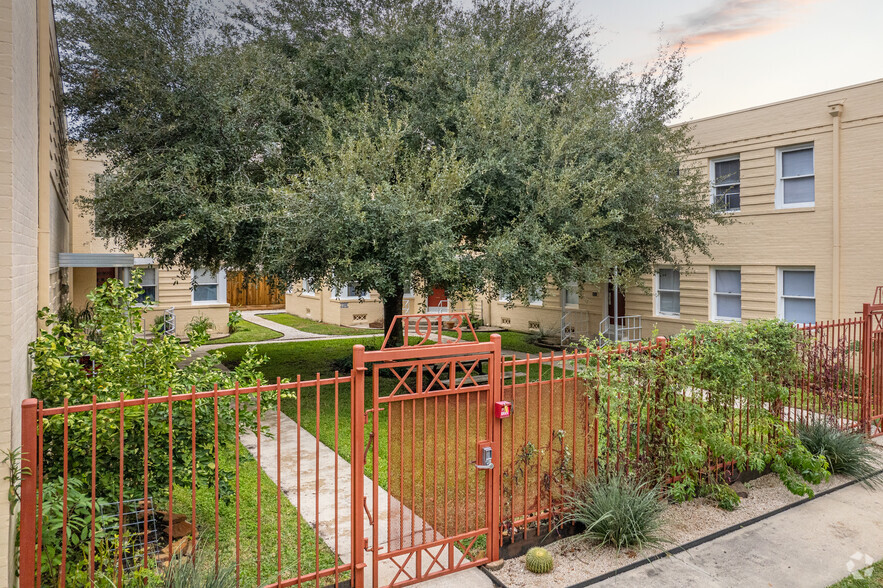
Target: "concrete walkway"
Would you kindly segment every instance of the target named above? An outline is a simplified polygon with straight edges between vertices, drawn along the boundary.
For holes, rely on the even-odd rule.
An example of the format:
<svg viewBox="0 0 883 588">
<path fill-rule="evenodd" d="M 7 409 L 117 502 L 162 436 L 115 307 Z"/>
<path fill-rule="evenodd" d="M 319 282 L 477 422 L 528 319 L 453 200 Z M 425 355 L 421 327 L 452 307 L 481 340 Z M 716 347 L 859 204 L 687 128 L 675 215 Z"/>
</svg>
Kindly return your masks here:
<svg viewBox="0 0 883 588">
<path fill-rule="evenodd" d="M 866 562 L 883 558 L 883 491 L 869 491 L 862 486 L 853 485 L 795 507 L 765 520 L 683 552 L 645 565 L 595 585 L 601 587 L 653 586 L 657 588 L 682 588 L 686 586 L 721 587 L 823 588 L 866 566 Z"/>
<path fill-rule="evenodd" d="M 316 530 L 319 536 L 329 548 L 336 551 L 340 559 L 346 563 L 351 562 L 351 524 L 350 507 L 352 503 L 350 463 L 335 454 L 332 449 L 317 441 L 316 437 L 284 414 L 279 416 L 280 429 L 277 438 L 277 419 L 275 411 L 262 414 L 262 422 L 269 426 L 269 435 L 261 435 L 261 466 L 270 479 L 279 485 L 291 504 L 298 507 L 301 517 Z M 416 534 L 431 534 L 437 539 L 443 538 L 381 488 L 378 493 L 379 510 L 377 517 L 379 536 L 386 537 L 390 519 L 407 521 Z M 424 583 L 424 586 L 435 588 L 491 587 L 492 583 L 486 575 L 479 570 L 474 568 Z M 379 567 L 380 585 L 387 585 L 395 576 L 398 570 L 390 561 L 382 561 Z M 241 442 L 256 458 L 257 454 L 257 437 L 253 434 L 242 434 Z M 371 552 L 366 552 L 366 586 L 372 586 Z M 368 504 L 372 503 L 372 481 L 365 476 L 364 486 Z M 366 516 L 365 531 L 370 538 L 371 529 Z M 412 576 L 415 572 L 414 564 L 405 567 Z M 277 464 L 277 449 L 281 449 L 281 458 Z M 455 550 L 455 562 L 462 555 Z M 397 580 L 401 582 L 407 577 L 401 574 Z M 422 539 L 415 538 L 415 544 L 422 543 Z M 410 544 L 406 536 L 405 543 Z"/>
</svg>

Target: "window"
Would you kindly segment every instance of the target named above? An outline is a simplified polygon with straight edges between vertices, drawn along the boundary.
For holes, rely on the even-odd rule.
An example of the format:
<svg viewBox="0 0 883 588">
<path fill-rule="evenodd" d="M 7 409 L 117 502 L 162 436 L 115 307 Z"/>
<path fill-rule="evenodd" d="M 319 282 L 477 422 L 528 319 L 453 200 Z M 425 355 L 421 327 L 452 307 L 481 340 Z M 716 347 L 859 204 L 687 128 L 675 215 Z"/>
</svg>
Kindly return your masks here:
<svg viewBox="0 0 883 588">
<path fill-rule="evenodd" d="M 314 289 L 311 283 L 308 279 L 303 279 L 302 284 L 302 290 L 301 294 L 305 296 L 315 296 L 316 294 Z"/>
<path fill-rule="evenodd" d="M 779 269 L 779 318 L 789 322 L 805 324 L 815 323 L 815 302 L 814 279 L 814 269 Z"/>
<path fill-rule="evenodd" d="M 144 291 L 138 296 L 137 303 L 144 304 L 150 301 L 157 301 L 157 272 L 156 268 L 136 266 L 133 268 L 127 268 L 123 270 L 124 280 L 128 285 L 131 281 L 133 271 L 142 271 L 141 289 Z"/>
<path fill-rule="evenodd" d="M 670 268 L 660 268 L 656 274 L 656 309 L 658 315 L 675 316 L 680 316 L 680 278 L 678 270 Z"/>
<path fill-rule="evenodd" d="M 564 303 L 565 307 L 578 307 L 579 303 L 579 291 L 576 285 L 572 284 L 565 288 L 563 293 Z"/>
<path fill-rule="evenodd" d="M 369 298 L 369 292 L 365 290 L 361 290 L 353 283 L 346 283 L 342 288 L 336 291 L 336 298 L 341 299 L 365 299 Z"/>
<path fill-rule="evenodd" d="M 777 171 L 776 204 L 777 208 L 805 207 L 814 205 L 814 149 L 811 144 L 777 149 Z"/>
<path fill-rule="evenodd" d="M 730 321 L 737 321 L 741 319 L 741 269 L 715 269 L 712 274 L 713 284 L 712 307 L 712 316 L 713 320 Z"/>
<path fill-rule="evenodd" d="M 712 204 L 715 210 L 721 212 L 734 212 L 740 210 L 740 159 L 736 156 L 711 160 L 710 176 L 712 180 Z"/>
<path fill-rule="evenodd" d="M 214 273 L 204 270 L 194 270 L 192 273 L 192 301 L 194 304 L 203 303 L 213 303 L 224 302 L 226 299 L 226 288 L 224 272 Z"/>
<path fill-rule="evenodd" d="M 544 301 L 543 292 L 540 290 L 532 292 L 529 296 L 529 306 L 542 306 Z"/>
<path fill-rule="evenodd" d="M 511 292 L 504 290 L 500 290 L 499 295 L 499 301 L 505 303 L 511 302 L 512 298 L 512 296 Z"/>
</svg>

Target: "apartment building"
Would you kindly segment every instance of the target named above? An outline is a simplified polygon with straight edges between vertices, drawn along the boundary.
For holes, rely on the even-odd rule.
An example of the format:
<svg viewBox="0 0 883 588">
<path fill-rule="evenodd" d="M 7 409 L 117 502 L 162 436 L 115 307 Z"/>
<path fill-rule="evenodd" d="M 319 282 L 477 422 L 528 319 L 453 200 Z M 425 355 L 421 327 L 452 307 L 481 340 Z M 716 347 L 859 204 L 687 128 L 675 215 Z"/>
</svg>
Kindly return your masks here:
<svg viewBox="0 0 883 588">
<path fill-rule="evenodd" d="M 300 284 L 293 287 L 285 294 L 285 312 L 305 318 L 343 326 L 363 327 L 382 325 L 383 319 L 383 304 L 376 292 L 370 291 L 360 291 L 355 284 L 347 284 L 342 287 L 321 290 L 313 288 L 306 279 Z M 402 313 L 407 314 L 449 312 L 453 310 L 469 312 L 481 317 L 480 309 L 481 303 L 468 301 L 456 303 L 451 302 L 443 288 L 435 288 L 428 297 L 415 293 L 412 288 L 404 294 Z"/>
<path fill-rule="evenodd" d="M 76 198 L 93 192 L 95 175 L 103 171 L 105 164 L 101 159 L 87 157 L 79 145 L 71 145 L 69 149 L 70 190 L 74 203 L 74 213 L 71 218 L 72 243 L 68 253 L 61 254 L 61 264 L 72 271 L 71 303 L 79 310 L 87 305 L 86 294 L 111 277 L 128 282 L 135 270 L 142 271 L 143 298 L 152 300 L 156 304 L 145 314 L 143 328 L 147 332 L 158 318 L 169 317 L 178 335 L 183 335 L 190 321 L 197 317 L 207 317 L 212 323 L 214 333 L 226 333 L 230 306 L 227 301 L 226 271 L 214 273 L 206 270 L 189 271 L 178 268 L 161 268 L 145 253 L 126 251 L 94 235 L 91 220 L 76 204 Z"/>
<path fill-rule="evenodd" d="M 645 338 L 655 331 L 668 336 L 702 321 L 734 321 L 776 317 L 802 324 L 854 316 L 883 283 L 883 251 L 875 237 L 883 222 L 883 79 L 865 83 L 690 122 L 697 150 L 683 165 L 698 167 L 708 180 L 708 201 L 734 222 L 714 228 L 710 256 L 692 258 L 689 267 L 660 267 L 641 284 L 619 293 L 611 284 L 575 286 L 562 292 L 551 287 L 545 297 L 531 300 L 529 306 L 509 304 L 505 295 L 490 304 L 489 324 L 521 330 L 563 330 L 566 336 L 605 334 L 623 340 Z"/>
</svg>

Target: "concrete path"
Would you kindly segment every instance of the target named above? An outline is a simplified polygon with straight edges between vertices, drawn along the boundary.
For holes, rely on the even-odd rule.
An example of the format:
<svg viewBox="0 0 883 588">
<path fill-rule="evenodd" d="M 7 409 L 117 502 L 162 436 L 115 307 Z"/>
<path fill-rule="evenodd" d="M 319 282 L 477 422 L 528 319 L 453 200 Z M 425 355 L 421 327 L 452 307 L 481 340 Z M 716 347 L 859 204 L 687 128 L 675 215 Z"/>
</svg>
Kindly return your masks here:
<svg viewBox="0 0 883 588">
<path fill-rule="evenodd" d="M 718 587 L 824 588 L 876 560 L 883 558 L 883 491 L 869 491 L 862 486 L 852 485 L 798 506 L 760 522 L 689 550 L 643 566 L 595 585 L 601 587 L 620 587 L 652 586 L 656 588 L 683 588 L 687 586 Z"/>
<path fill-rule="evenodd" d="M 268 477 L 280 486 L 286 497 L 296 508 L 299 504 L 301 517 L 316 530 L 321 539 L 346 563 L 351 562 L 350 506 L 352 502 L 350 464 L 284 414 L 279 416 L 280 430 L 277 437 L 277 418 L 274 411 L 262 415 L 262 423 L 269 425 L 269 435 L 261 435 L 261 465 Z M 381 488 L 378 494 L 379 511 L 377 516 L 379 537 L 386 537 L 391 511 L 393 520 L 407 520 L 413 529 L 421 529 L 413 534 L 432 533 L 438 540 L 442 537 Z M 424 583 L 427 587 L 438 588 L 491 587 L 492 583 L 486 575 L 479 570 L 474 568 Z M 387 585 L 399 570 L 389 561 L 383 561 L 379 567 L 380 585 Z M 257 454 L 257 437 L 253 434 L 243 434 L 240 441 L 256 458 Z M 371 567 L 370 552 L 366 552 L 366 586 L 371 586 Z M 369 506 L 372 502 L 372 481 L 365 476 L 364 486 Z M 365 530 L 370 536 L 371 530 L 366 517 Z M 281 459 L 277 465 L 277 449 L 281 449 Z M 409 573 L 414 575 L 414 565 L 408 567 Z M 298 479 L 298 454 L 300 458 L 300 476 Z M 455 551 L 455 562 L 461 555 Z M 403 574 L 397 581 L 403 581 Z M 423 542 L 418 538 L 415 543 Z"/>
</svg>

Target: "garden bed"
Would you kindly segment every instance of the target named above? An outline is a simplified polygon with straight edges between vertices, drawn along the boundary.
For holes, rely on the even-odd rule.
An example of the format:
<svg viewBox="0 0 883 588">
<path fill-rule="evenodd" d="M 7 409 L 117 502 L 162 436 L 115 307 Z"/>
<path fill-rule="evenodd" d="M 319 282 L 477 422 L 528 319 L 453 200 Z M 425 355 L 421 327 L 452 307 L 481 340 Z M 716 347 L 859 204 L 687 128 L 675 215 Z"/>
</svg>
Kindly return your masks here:
<svg viewBox="0 0 883 588">
<path fill-rule="evenodd" d="M 641 561 L 665 551 L 750 520 L 802 500 L 802 498 L 789 492 L 775 474 L 768 474 L 745 484 L 749 494 L 736 510 L 729 512 L 718 508 L 710 499 L 700 498 L 679 505 L 670 505 L 663 516 L 664 523 L 663 530 L 668 542 L 664 549 L 649 548 L 639 551 L 625 549 L 618 552 L 610 546 L 600 547 L 596 545 L 572 539 L 558 541 L 546 547 L 555 559 L 555 568 L 550 574 L 538 575 L 525 570 L 524 556 L 506 561 L 502 569 L 492 572 L 503 584 L 511 588 L 526 587 L 559 587 L 579 583 Z M 844 476 L 833 476 L 828 482 L 814 486 L 816 494 L 838 488 L 852 481 Z"/>
</svg>

